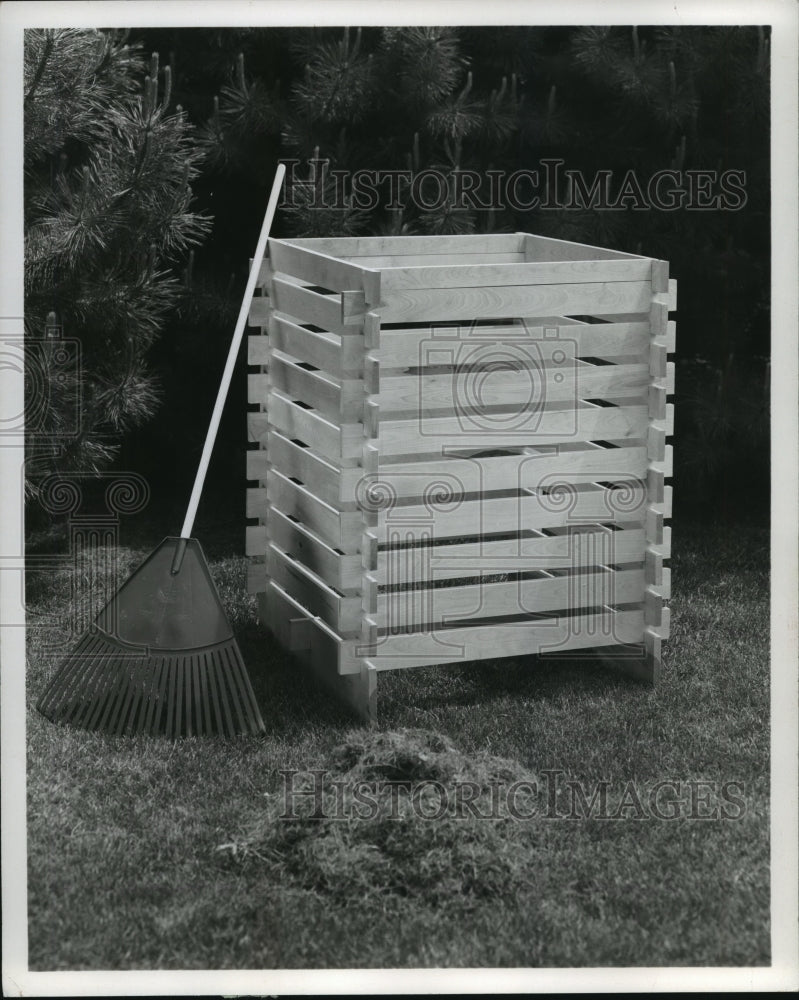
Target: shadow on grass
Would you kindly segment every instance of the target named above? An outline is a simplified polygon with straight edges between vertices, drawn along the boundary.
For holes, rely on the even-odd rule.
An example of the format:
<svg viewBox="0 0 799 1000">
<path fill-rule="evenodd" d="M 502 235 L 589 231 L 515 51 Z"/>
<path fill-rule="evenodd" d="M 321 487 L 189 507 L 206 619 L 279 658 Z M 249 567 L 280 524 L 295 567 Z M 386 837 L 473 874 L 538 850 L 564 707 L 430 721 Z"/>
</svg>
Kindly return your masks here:
<svg viewBox="0 0 799 1000">
<path fill-rule="evenodd" d="M 256 622 L 249 622 L 236 628 L 236 636 L 269 736 L 296 737 L 307 731 L 352 724 L 353 718 L 347 709 L 328 694 L 297 659 L 282 649 L 271 633 Z"/>
<path fill-rule="evenodd" d="M 490 711 L 492 704 L 519 699 L 529 702 L 549 702 L 561 697 L 565 691 L 590 697 L 603 697 L 614 691 L 628 691 L 634 698 L 648 693 L 651 688 L 616 673 L 600 661 L 588 659 L 553 662 L 531 656 L 511 660 L 483 661 L 436 666 L 415 670 L 386 672 L 380 676 L 378 689 L 380 729 L 393 725 L 409 706 L 421 714 L 480 705 L 482 711 Z M 267 729 L 272 733 L 297 734 L 309 728 L 337 727 L 355 722 L 353 714 L 326 691 L 300 661 L 282 648 L 270 632 L 254 621 L 237 624 L 236 634 Z"/>
</svg>

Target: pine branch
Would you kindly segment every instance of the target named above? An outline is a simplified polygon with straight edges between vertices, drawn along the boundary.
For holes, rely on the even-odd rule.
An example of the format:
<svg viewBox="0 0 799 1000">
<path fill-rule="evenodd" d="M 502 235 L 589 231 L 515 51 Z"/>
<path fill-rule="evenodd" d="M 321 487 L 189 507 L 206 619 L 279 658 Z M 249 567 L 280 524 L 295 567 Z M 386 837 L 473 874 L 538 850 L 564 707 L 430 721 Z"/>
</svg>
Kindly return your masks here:
<svg viewBox="0 0 799 1000">
<path fill-rule="evenodd" d="M 34 76 L 29 88 L 24 97 L 24 105 L 27 106 L 33 98 L 40 83 L 54 48 L 54 37 L 52 31 L 47 31 L 43 34 L 45 38 L 44 47 L 40 56 Z"/>
</svg>

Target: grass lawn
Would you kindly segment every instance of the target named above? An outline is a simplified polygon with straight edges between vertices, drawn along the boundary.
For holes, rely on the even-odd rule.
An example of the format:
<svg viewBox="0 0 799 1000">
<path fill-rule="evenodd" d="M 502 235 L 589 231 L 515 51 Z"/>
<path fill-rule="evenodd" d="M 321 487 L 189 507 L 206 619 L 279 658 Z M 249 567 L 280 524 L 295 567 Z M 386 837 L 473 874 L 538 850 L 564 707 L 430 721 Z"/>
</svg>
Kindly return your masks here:
<svg viewBox="0 0 799 1000">
<path fill-rule="evenodd" d="M 380 681 L 381 732 L 411 729 L 441 735 L 454 750 L 439 760 L 475 769 L 494 754 L 521 775 L 555 767 L 586 786 L 605 779 L 617 804 L 629 781 L 643 794 L 659 780 L 739 782 L 745 809 L 739 819 L 653 818 L 547 818 L 476 827 L 468 822 L 435 823 L 411 816 L 374 827 L 378 848 L 349 823 L 302 829 L 295 837 L 275 815 L 280 768 L 323 769 L 368 738 L 257 625 L 254 602 L 244 595 L 245 560 L 205 546 L 268 725 L 265 737 L 230 740 L 116 738 L 53 726 L 32 708 L 55 667 L 43 616 L 67 612 L 72 589 L 68 570 L 29 576 L 28 737 L 29 961 L 31 970 L 476 966 L 761 965 L 769 963 L 769 597 L 768 534 L 764 529 L 680 528 L 674 530 L 672 639 L 666 645 L 664 681 L 653 691 L 615 674 L 599 663 L 509 661 L 382 674 Z M 137 567 L 147 547 L 122 549 L 122 572 Z"/>
</svg>

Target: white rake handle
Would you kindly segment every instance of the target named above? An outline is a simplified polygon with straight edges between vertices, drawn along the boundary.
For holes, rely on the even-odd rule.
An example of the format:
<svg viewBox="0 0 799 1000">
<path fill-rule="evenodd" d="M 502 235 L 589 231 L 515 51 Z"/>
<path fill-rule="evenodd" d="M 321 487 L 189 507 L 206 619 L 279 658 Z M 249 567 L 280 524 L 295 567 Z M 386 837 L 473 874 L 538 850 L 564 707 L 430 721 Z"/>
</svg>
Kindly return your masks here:
<svg viewBox="0 0 799 1000">
<path fill-rule="evenodd" d="M 232 378 L 238 352 L 246 325 L 251 302 L 258 279 L 285 172 L 285 165 L 278 164 L 264 220 L 256 248 L 249 277 L 228 354 L 225 368 L 215 403 L 180 537 L 182 543 L 190 538 L 221 418 Z M 185 544 L 180 544 L 173 565 L 173 572 L 177 572 L 185 548 Z"/>
</svg>

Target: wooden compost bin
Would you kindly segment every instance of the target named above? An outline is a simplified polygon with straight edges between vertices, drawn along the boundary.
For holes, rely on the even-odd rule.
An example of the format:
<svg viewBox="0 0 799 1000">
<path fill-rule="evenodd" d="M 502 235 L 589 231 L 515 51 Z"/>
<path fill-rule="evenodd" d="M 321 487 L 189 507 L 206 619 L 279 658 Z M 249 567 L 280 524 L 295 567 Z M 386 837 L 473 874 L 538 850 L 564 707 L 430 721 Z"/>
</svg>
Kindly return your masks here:
<svg viewBox="0 0 799 1000">
<path fill-rule="evenodd" d="M 666 397 L 673 392 L 674 323 L 667 320 L 677 292 L 664 261 L 526 234 L 270 240 L 250 316 L 249 375 L 247 541 L 249 591 L 258 595 L 261 621 L 363 717 L 375 720 L 377 674 L 384 670 L 534 654 L 574 655 L 599 651 L 635 677 L 655 681 L 668 628 L 670 530 L 663 521 L 670 517 L 673 409 Z"/>
</svg>

